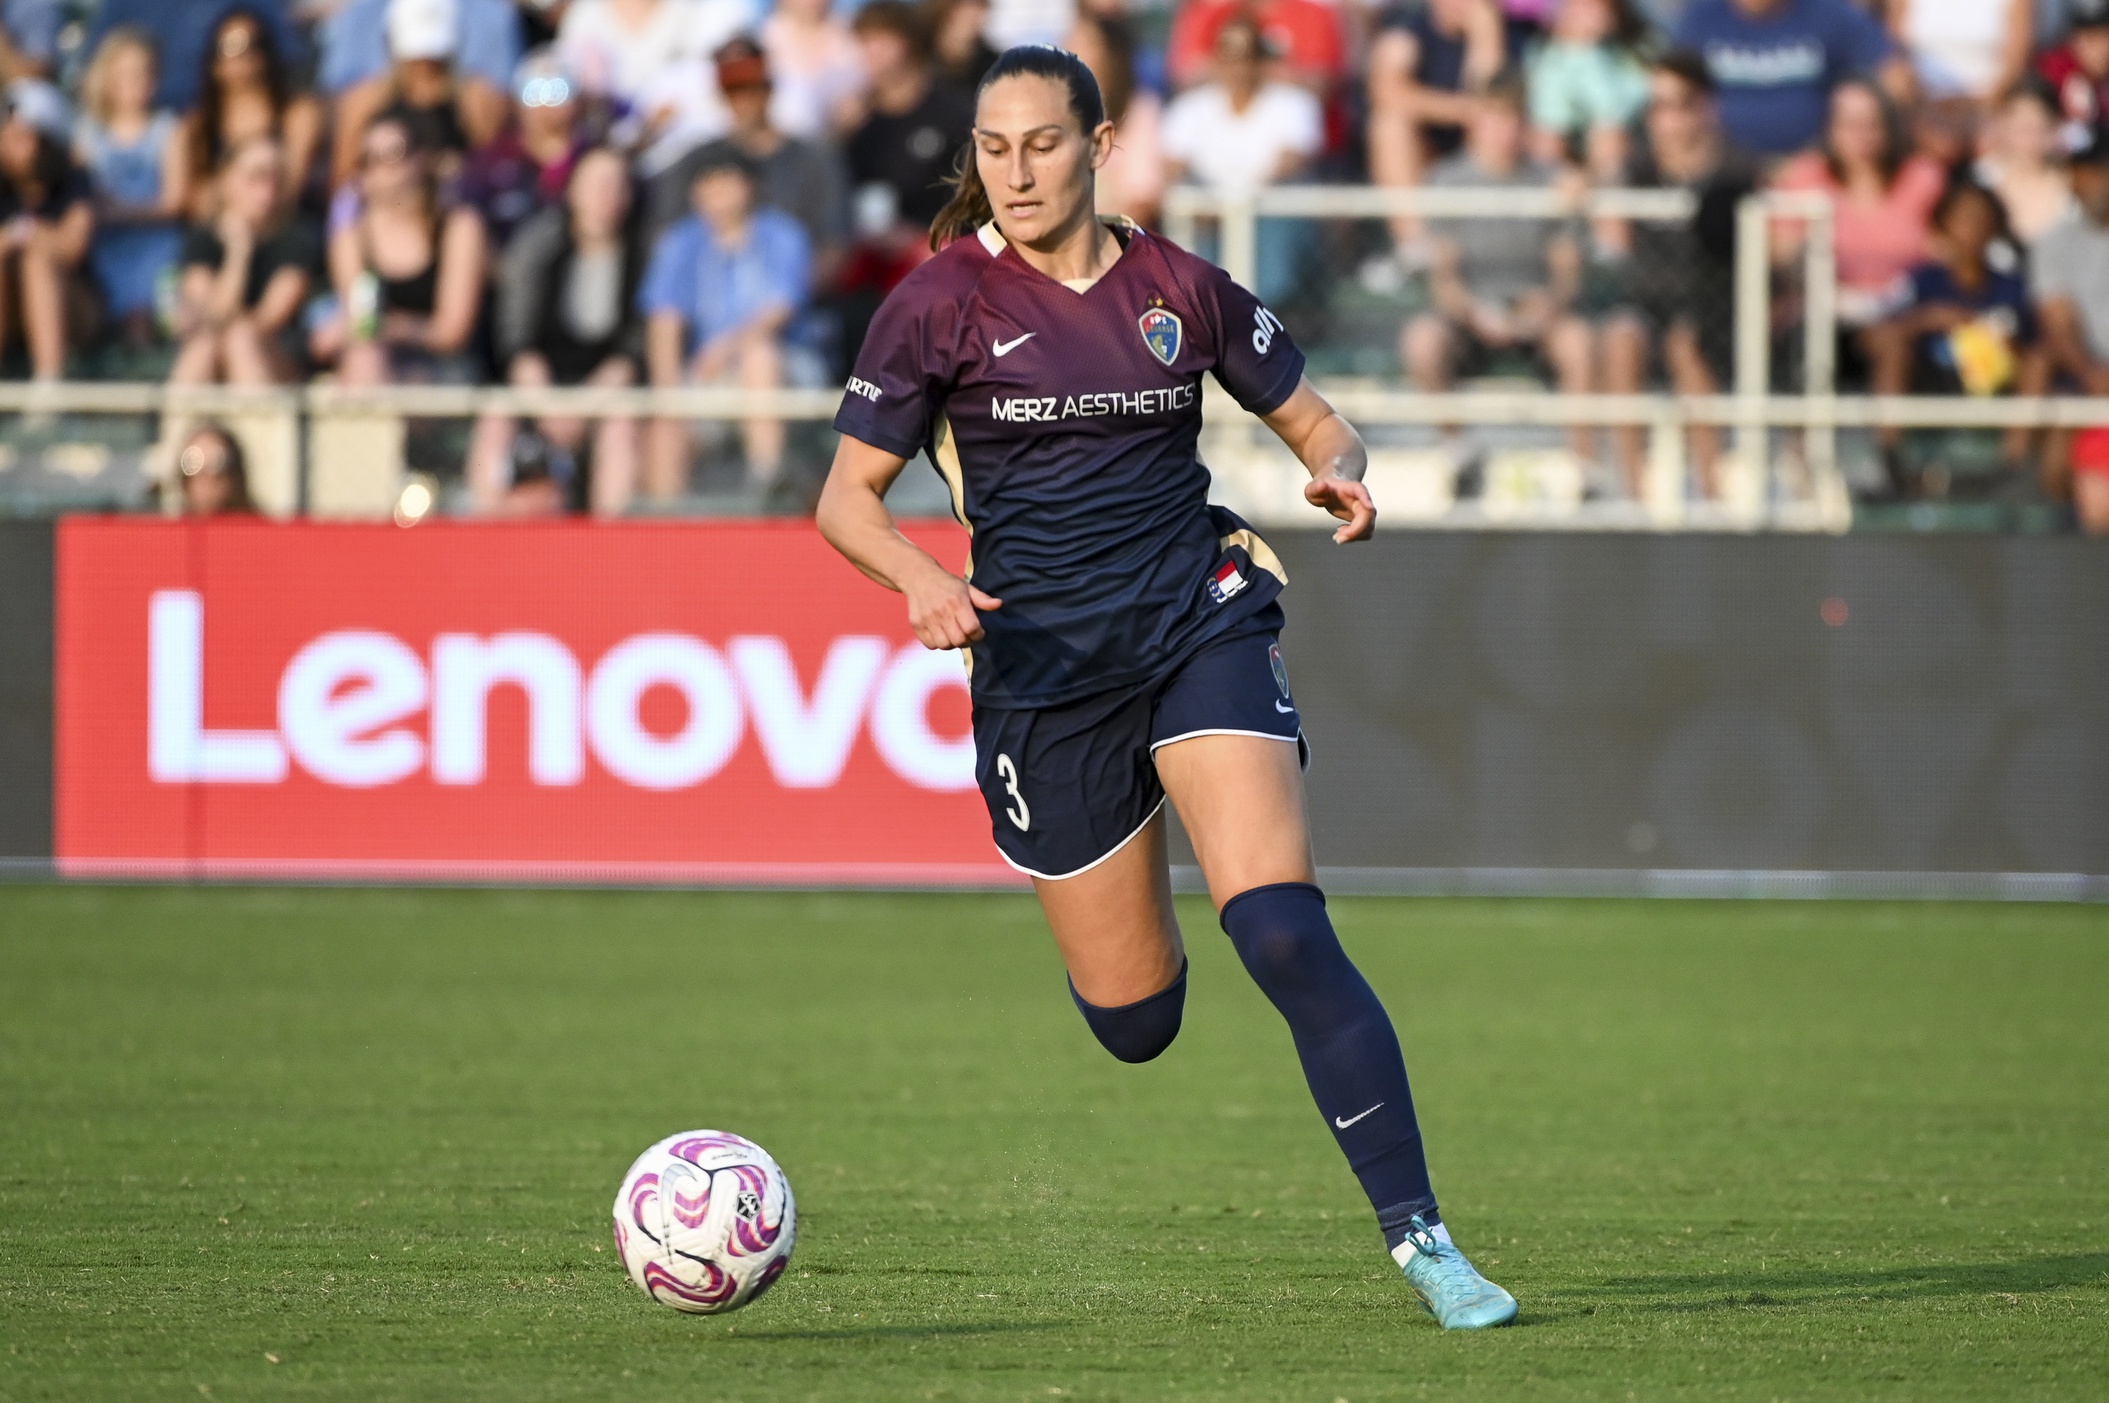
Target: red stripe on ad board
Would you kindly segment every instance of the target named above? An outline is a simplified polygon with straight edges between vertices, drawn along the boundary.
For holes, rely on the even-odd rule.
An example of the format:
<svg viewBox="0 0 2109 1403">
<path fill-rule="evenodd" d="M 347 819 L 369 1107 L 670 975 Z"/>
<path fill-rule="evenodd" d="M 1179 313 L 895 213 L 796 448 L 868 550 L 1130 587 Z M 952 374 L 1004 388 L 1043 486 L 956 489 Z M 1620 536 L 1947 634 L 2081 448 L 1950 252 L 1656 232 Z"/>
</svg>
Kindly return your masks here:
<svg viewBox="0 0 2109 1403">
<path fill-rule="evenodd" d="M 996 854 L 973 778 L 965 673 L 959 655 L 923 651 L 907 628 L 901 600 L 850 569 L 806 523 L 428 525 L 417 527 L 71 518 L 58 528 L 55 854 L 67 873 L 305 878 L 1017 884 Z M 964 559 L 967 539 L 955 526 L 931 523 L 908 533 L 944 561 Z"/>
</svg>

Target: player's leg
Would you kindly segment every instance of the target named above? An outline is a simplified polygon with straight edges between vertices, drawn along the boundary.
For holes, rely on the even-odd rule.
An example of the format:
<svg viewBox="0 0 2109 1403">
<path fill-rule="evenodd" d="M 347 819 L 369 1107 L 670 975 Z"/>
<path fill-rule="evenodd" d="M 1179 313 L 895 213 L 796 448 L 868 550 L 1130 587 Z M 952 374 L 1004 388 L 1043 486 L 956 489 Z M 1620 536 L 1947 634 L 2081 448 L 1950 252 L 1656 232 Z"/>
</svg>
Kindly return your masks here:
<svg viewBox="0 0 2109 1403">
<path fill-rule="evenodd" d="M 1233 636 L 1201 651 L 1161 693 L 1152 731 L 1157 771 L 1193 842 L 1220 921 L 1249 973 L 1287 1022 L 1313 1098 L 1373 1206 L 1389 1246 L 1420 1298 L 1447 1328 L 1474 1328 L 1508 1323 L 1516 1314 L 1514 1299 L 1478 1274 L 1450 1242 L 1437 1210 L 1400 1045 L 1384 1006 L 1339 943 L 1315 880 L 1302 779 L 1300 721 L 1277 645 L 1264 633 Z"/>
<path fill-rule="evenodd" d="M 1182 1022 L 1187 963 L 1172 904 L 1163 814 L 1160 809 L 1129 842 L 1091 869 L 1062 879 L 1034 878 L 1034 886 L 1068 973 L 1072 997 L 1094 1034 L 1113 1055 L 1132 1064 L 1152 1060 L 1172 1043 Z"/>
<path fill-rule="evenodd" d="M 1091 1031 L 1112 1054 L 1128 1063 L 1152 1060 L 1172 1043 L 1181 1025 L 1186 984 L 1184 953 L 1172 906 L 1165 852 L 1163 797 L 1148 751 L 1149 694 L 1132 693 L 1093 698 L 1071 706 L 1000 712 L 977 707 L 974 719 L 978 776 L 998 849 L 1011 864 L 1031 876 L 1069 974 L 1070 993 Z"/>
</svg>

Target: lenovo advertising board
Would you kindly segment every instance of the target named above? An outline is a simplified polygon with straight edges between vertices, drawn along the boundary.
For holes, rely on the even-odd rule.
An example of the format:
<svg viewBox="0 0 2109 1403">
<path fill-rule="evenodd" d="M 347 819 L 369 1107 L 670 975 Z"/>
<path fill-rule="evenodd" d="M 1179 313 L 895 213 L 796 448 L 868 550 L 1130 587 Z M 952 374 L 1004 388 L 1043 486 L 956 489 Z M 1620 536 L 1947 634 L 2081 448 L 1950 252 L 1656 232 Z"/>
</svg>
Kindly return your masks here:
<svg viewBox="0 0 2109 1403">
<path fill-rule="evenodd" d="M 857 575 L 804 523 L 371 527 L 75 518 L 59 527 L 54 854 L 65 874 L 983 884 L 1018 880 L 995 854 L 975 781 L 963 660 L 915 643 L 898 597 Z M 967 539 L 951 525 L 922 525 L 909 533 L 945 561 L 963 559 Z"/>
</svg>

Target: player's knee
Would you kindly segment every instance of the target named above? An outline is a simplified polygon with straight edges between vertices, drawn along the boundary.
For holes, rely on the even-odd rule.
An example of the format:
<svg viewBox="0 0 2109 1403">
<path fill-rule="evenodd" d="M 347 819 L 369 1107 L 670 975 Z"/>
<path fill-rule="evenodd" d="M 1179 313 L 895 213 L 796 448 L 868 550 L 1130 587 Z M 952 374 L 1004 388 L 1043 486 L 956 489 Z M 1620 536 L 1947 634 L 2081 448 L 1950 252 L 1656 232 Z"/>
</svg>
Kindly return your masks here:
<svg viewBox="0 0 2109 1403">
<path fill-rule="evenodd" d="M 1163 990 L 1133 1003 L 1111 1008 L 1088 1003 L 1070 984 L 1072 998 L 1096 1038 L 1115 1058 L 1128 1063 L 1144 1063 L 1157 1057 L 1173 1043 L 1181 1026 L 1187 982 L 1187 967 L 1184 961 L 1175 980 Z"/>
<path fill-rule="evenodd" d="M 1315 886 L 1301 882 L 1272 884 L 1239 893 L 1224 904 L 1219 920 L 1251 977 L 1267 992 L 1293 989 L 1328 971 L 1335 960 L 1344 958 L 1326 912 L 1323 893 Z"/>
</svg>

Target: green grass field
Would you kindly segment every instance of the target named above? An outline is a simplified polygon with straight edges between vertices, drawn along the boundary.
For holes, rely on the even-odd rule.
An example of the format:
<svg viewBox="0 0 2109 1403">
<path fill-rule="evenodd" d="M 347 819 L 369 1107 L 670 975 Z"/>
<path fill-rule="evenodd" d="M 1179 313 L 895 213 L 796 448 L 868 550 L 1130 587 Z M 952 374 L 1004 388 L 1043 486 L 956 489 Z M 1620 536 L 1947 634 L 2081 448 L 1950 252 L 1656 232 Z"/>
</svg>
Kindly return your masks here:
<svg viewBox="0 0 2109 1403">
<path fill-rule="evenodd" d="M 2109 1378 L 2109 910 L 2048 907 L 1340 899 L 1337 923 L 1401 1026 L 1446 1213 L 1464 1247 L 1523 1302 L 1517 1329 L 1445 1337 L 1406 1292 L 1302 1086 L 1287 1036 L 1199 905 L 1185 908 L 1195 974 L 1184 1036 L 1159 1063 L 1129 1069 L 1100 1053 L 1071 1009 L 1036 909 L 1023 897 L 6 888 L 0 903 L 0 1398 L 1190 1399 L 2103 1397 Z M 733 1318 L 689 1319 L 647 1302 L 618 1272 L 606 1227 L 614 1189 L 633 1154 L 665 1133 L 701 1125 L 740 1130 L 777 1154 L 800 1196 L 798 1257 L 771 1296 Z"/>
</svg>

